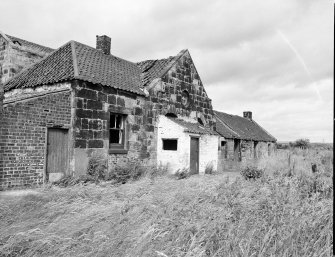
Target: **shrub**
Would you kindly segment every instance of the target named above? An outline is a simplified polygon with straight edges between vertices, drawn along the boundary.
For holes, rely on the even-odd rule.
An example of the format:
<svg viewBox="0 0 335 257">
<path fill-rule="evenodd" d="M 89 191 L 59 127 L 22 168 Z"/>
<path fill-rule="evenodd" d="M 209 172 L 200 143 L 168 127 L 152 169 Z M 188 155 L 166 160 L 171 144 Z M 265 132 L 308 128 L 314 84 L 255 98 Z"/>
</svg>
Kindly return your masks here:
<svg viewBox="0 0 335 257">
<path fill-rule="evenodd" d="M 258 168 L 254 166 L 247 166 L 243 168 L 242 168 L 240 172 L 241 176 L 247 180 L 254 179 L 254 180 L 262 177 L 264 172 L 263 171 L 263 170 Z"/>
<path fill-rule="evenodd" d="M 294 147 L 298 147 L 304 149 L 306 149 L 310 147 L 310 140 L 308 139 L 297 139 L 294 143 Z"/>
<path fill-rule="evenodd" d="M 177 179 L 182 179 L 186 178 L 190 176 L 190 172 L 188 168 L 181 168 L 183 169 L 178 169 L 174 175 L 175 175 Z"/>
<path fill-rule="evenodd" d="M 108 173 L 108 177 L 107 180 L 114 180 L 118 183 L 122 183 L 123 184 L 129 181 L 130 180 L 137 180 L 141 177 L 145 175 L 146 169 L 140 162 L 128 162 L 122 165 L 117 165 Z"/>
<path fill-rule="evenodd" d="M 107 175 L 108 175 L 107 170 L 107 159 L 102 154 L 96 153 L 90 157 L 87 168 L 87 174 L 92 177 L 96 179 L 94 180 L 105 180 Z"/>
</svg>

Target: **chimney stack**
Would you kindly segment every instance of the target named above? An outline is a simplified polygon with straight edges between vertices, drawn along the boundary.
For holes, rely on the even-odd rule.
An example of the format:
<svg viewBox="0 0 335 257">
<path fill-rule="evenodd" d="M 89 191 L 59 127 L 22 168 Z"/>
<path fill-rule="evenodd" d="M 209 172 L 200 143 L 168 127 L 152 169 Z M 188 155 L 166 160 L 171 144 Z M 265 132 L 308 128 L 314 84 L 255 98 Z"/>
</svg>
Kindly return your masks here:
<svg viewBox="0 0 335 257">
<path fill-rule="evenodd" d="M 102 51 L 104 54 L 109 55 L 110 55 L 111 45 L 111 38 L 105 35 L 99 36 L 97 34 L 96 39 L 96 49 Z"/>
<path fill-rule="evenodd" d="M 248 119 L 252 120 L 252 112 L 250 111 L 244 111 L 243 113 L 243 117 Z"/>
</svg>

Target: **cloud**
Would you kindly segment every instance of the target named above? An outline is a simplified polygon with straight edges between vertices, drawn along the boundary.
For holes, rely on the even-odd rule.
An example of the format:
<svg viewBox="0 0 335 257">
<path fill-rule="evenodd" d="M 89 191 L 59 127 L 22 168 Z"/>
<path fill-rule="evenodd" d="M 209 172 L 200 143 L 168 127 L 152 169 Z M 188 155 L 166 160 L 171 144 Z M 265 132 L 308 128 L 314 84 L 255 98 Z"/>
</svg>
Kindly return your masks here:
<svg viewBox="0 0 335 257">
<path fill-rule="evenodd" d="M 192 0 L 144 0 L 140 1 L 126 0 L 109 1 L 105 0 L 56 0 L 45 1 L 41 0 L 2 0 L 1 6 L 4 11 L 0 17 L 1 30 L 9 34 L 44 45 L 56 48 L 72 39 L 95 47 L 95 35 L 108 34 L 112 39 L 112 54 L 133 61 L 141 61 L 147 59 L 165 58 L 171 55 L 175 55 L 182 49 L 188 48 L 208 94 L 213 100 L 213 106 L 219 110 L 241 115 L 244 110 L 253 110 L 255 119 L 280 140 L 293 140 L 301 136 L 309 137 L 315 141 L 332 141 L 332 133 L 333 86 L 332 82 L 333 32 L 333 3 L 328 1 L 274 0 L 214 0 L 210 1 Z"/>
</svg>

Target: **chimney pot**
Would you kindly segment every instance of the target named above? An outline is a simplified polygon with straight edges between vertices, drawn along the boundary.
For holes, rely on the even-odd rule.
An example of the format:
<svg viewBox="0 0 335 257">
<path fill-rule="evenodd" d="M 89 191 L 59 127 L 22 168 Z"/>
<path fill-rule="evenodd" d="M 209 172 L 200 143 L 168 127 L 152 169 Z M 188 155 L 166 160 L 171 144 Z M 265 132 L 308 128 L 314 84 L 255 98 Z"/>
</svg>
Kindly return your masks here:
<svg viewBox="0 0 335 257">
<path fill-rule="evenodd" d="M 243 113 L 243 117 L 248 119 L 252 120 L 252 112 L 250 111 L 244 111 Z"/>
<path fill-rule="evenodd" d="M 104 54 L 109 55 L 110 55 L 111 45 L 111 38 L 105 35 L 99 36 L 97 34 L 96 39 L 96 49 L 102 51 Z"/>
</svg>

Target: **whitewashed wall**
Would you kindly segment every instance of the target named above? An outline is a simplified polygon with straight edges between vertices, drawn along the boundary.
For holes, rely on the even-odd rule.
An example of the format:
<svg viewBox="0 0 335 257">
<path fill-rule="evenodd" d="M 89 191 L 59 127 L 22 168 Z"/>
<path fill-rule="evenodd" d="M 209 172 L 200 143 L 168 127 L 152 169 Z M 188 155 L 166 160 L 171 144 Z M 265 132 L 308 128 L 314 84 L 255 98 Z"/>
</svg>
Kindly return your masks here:
<svg viewBox="0 0 335 257">
<path fill-rule="evenodd" d="M 157 165 L 168 165 L 170 173 L 175 173 L 179 169 L 185 168 L 189 168 L 190 162 L 190 138 L 192 134 L 184 132 L 184 127 L 172 121 L 164 116 L 160 116 L 158 123 L 157 150 Z M 199 135 L 199 173 L 204 175 L 206 166 L 211 163 L 216 171 L 217 168 L 218 150 L 218 144 L 219 136 L 213 135 Z M 163 150 L 163 143 L 162 139 L 178 139 L 178 146 L 177 151 Z"/>
</svg>

